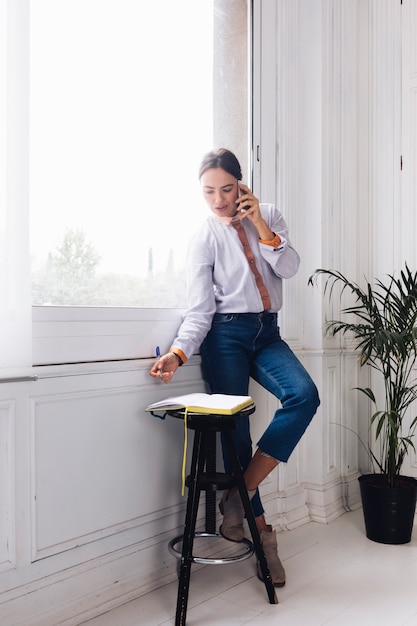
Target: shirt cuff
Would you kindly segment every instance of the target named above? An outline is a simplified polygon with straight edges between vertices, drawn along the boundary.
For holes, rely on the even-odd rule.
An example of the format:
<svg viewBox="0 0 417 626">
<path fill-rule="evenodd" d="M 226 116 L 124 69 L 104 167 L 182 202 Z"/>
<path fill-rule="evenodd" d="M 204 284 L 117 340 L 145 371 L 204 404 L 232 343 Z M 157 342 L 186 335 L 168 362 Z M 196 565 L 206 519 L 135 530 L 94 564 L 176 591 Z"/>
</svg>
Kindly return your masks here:
<svg viewBox="0 0 417 626">
<path fill-rule="evenodd" d="M 277 235 L 275 234 L 273 239 L 269 240 L 267 240 L 259 239 L 259 242 L 264 244 L 267 245 L 274 247 L 275 249 L 278 248 L 281 243 L 281 238 Z"/>
<path fill-rule="evenodd" d="M 174 354 L 177 355 L 181 360 L 183 365 L 188 359 L 181 349 L 177 348 L 171 348 L 170 347 L 169 352 Z"/>
</svg>

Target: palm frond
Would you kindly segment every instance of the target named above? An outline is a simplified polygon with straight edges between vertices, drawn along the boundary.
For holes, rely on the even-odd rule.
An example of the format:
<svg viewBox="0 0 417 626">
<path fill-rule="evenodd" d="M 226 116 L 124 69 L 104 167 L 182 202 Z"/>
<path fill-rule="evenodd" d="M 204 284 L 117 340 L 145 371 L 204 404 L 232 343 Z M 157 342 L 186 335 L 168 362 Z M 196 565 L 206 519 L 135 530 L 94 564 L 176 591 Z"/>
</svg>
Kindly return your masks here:
<svg viewBox="0 0 417 626">
<path fill-rule="evenodd" d="M 330 301 L 336 293 L 340 301 L 346 292 L 354 302 L 340 309 L 341 319 L 326 320 L 325 330 L 334 336 L 338 334 L 352 336 L 355 342 L 355 348 L 359 355 L 360 366 L 368 365 L 380 374 L 384 382 L 385 396 L 385 404 L 383 410 L 378 410 L 371 416 L 370 425 L 374 427 L 375 439 L 381 442 L 381 455 L 379 460 L 371 449 L 370 457 L 382 472 L 387 474 L 392 481 L 399 473 L 405 457 L 410 448 L 414 449 L 413 437 L 417 424 L 417 415 L 413 420 L 406 434 L 401 434 L 406 411 L 417 398 L 417 381 L 413 371 L 417 358 L 417 272 L 412 272 L 406 263 L 398 276 L 388 274 L 385 282 L 377 278 L 372 285 L 368 280 L 363 288 L 337 270 L 317 269 L 310 277 L 308 283 L 315 286 L 321 276 L 324 280 L 323 291 Z M 374 392 L 369 388 L 357 388 L 376 406 L 377 402 Z"/>
</svg>

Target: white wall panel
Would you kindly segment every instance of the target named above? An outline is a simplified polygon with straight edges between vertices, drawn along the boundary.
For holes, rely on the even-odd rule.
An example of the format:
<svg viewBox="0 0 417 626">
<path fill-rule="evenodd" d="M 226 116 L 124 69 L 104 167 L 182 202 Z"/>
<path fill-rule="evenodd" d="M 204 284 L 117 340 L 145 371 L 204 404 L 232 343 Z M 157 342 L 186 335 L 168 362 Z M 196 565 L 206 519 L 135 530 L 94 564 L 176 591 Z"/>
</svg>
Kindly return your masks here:
<svg viewBox="0 0 417 626">
<path fill-rule="evenodd" d="M 176 433 L 171 423 L 161 424 L 140 409 L 142 400 L 139 390 L 105 389 L 100 391 L 39 398 L 33 403 L 33 445 L 34 559 L 88 542 L 110 533 L 114 533 L 139 524 L 141 518 L 160 508 L 163 501 L 168 508 L 178 500 L 178 477 L 181 464 L 181 433 L 179 428 Z M 167 447 L 166 433 L 159 432 L 163 426 L 172 435 L 174 445 Z M 178 468 L 177 477 L 171 468 Z"/>
<path fill-rule="evenodd" d="M 15 528 L 14 483 L 15 443 L 14 432 L 15 402 L 11 400 L 0 401 L 0 570 L 6 569 L 15 563 Z"/>
<path fill-rule="evenodd" d="M 341 472 L 343 476 L 357 475 L 359 468 L 358 452 L 360 444 L 358 438 L 359 434 L 359 419 L 363 419 L 367 423 L 368 409 L 364 400 L 365 396 L 355 388 L 359 387 L 358 374 L 358 362 L 356 353 L 345 353 L 341 365 L 341 380 L 343 380 L 343 387 L 339 383 L 340 387 L 339 396 L 341 400 L 340 412 L 336 420 L 339 425 L 341 440 Z"/>
<path fill-rule="evenodd" d="M 338 368 L 334 365 L 329 364 L 326 370 L 326 384 L 325 388 L 326 392 L 322 400 L 323 410 L 325 414 L 324 420 L 325 426 L 325 441 L 326 439 L 325 452 L 326 465 L 325 469 L 328 476 L 330 476 L 339 470 L 340 466 L 340 459 L 338 455 L 339 451 L 340 431 L 335 425 L 335 421 L 339 412 L 339 407 L 337 401 L 338 396 L 337 392 L 339 387 L 340 380 L 338 374 Z"/>
<path fill-rule="evenodd" d="M 172 419 L 160 420 L 143 411 L 147 404 L 155 400 L 156 388 L 150 384 L 148 389 L 132 384 L 132 373 L 118 375 L 114 373 L 97 376 L 63 378 L 40 380 L 37 389 L 38 393 L 32 400 L 32 432 L 31 439 L 32 461 L 32 510 L 33 561 L 134 527 L 156 516 L 155 512 L 176 505 L 181 498 L 182 427 Z M 171 395 L 173 390 L 158 384 L 158 397 L 162 386 L 165 393 Z"/>
<path fill-rule="evenodd" d="M 411 269 L 416 266 L 417 256 L 416 246 L 417 232 L 417 86 L 417 3 L 413 0 L 408 0 L 403 4 L 402 13 L 402 140 L 401 150 L 403 165 L 401 176 L 401 204 L 397 213 L 397 218 L 401 235 L 401 261 L 407 261 Z"/>
<path fill-rule="evenodd" d="M 400 227 L 398 216 L 401 201 L 400 194 L 401 121 L 401 3 L 391 0 L 383 2 L 373 0 L 371 4 L 372 16 L 370 37 L 371 47 L 369 56 L 371 89 L 370 98 L 370 135 L 371 139 L 370 150 L 370 180 L 371 184 L 370 205 L 371 215 L 369 244 L 372 250 L 372 265 L 369 278 L 380 277 L 398 267 L 401 256 Z"/>
</svg>

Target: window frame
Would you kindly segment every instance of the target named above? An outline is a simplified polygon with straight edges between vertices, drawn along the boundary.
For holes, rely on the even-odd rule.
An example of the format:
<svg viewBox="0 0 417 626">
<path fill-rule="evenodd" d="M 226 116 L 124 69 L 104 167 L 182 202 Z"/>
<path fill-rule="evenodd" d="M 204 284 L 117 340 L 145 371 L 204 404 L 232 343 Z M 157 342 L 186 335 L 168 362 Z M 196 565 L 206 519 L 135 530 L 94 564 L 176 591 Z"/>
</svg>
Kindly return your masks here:
<svg viewBox="0 0 417 626">
<path fill-rule="evenodd" d="M 167 352 L 181 322 L 184 309 L 178 309 L 119 307 L 99 307 L 33 306 L 32 310 L 33 320 L 33 366 L 140 359 L 155 357 L 156 346 L 160 347 L 161 352 Z"/>
<path fill-rule="evenodd" d="M 162 352 L 168 349 L 181 322 L 185 309 L 168 309 L 124 307 L 32 306 L 32 362 L 34 366 L 113 361 L 153 358 L 157 344 Z M 248 140 L 249 150 L 249 166 L 254 192 L 259 194 L 268 187 L 269 176 L 264 177 L 260 157 L 268 154 L 268 173 L 275 172 L 275 140 L 265 129 L 273 114 L 275 96 L 272 89 L 268 89 L 267 109 L 262 109 L 262 92 L 269 83 L 274 72 L 274 61 L 264 62 L 266 39 L 260 35 L 265 25 L 274 24 L 276 9 L 274 1 L 248 0 L 248 14 L 251 35 L 248 39 L 249 49 L 249 108 L 250 128 Z"/>
</svg>

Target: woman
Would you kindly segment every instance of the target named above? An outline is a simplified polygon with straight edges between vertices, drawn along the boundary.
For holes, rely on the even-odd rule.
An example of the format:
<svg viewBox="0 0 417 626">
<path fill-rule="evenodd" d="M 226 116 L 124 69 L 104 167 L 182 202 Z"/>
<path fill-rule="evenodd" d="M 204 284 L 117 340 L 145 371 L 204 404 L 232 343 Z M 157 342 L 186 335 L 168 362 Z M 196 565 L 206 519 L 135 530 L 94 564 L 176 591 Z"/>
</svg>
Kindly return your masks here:
<svg viewBox="0 0 417 626">
<path fill-rule="evenodd" d="M 237 420 L 233 435 L 273 582 L 277 586 L 285 585 L 285 572 L 277 553 L 276 533 L 266 522 L 258 490 L 260 484 L 280 462 L 286 462 L 319 406 L 317 389 L 307 372 L 281 337 L 277 323 L 277 313 L 282 307 L 282 279 L 291 278 L 299 268 L 299 256 L 289 241 L 287 226 L 280 212 L 272 204 L 261 204 L 248 187 L 240 182 L 242 177 L 240 165 L 234 154 L 225 148 L 207 153 L 201 164 L 199 174 L 203 195 L 212 213 L 191 241 L 188 257 L 188 309 L 170 351 L 158 359 L 149 373 L 167 383 L 171 380 L 177 368 L 200 349 L 202 360 L 203 375 L 212 393 L 248 395 L 250 376 L 278 398 L 281 404 L 261 438 L 253 457 L 248 418 Z M 220 508 L 224 516 L 220 531 L 225 538 L 234 541 L 242 541 L 244 534 L 244 510 L 238 491 L 235 487 L 223 495 Z M 231 472 L 232 468 L 227 449 L 223 448 L 225 471 Z M 262 577 L 258 566 L 258 577 Z"/>
</svg>

